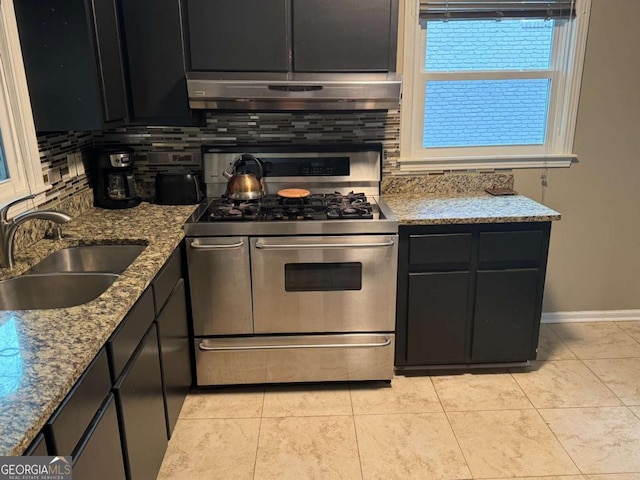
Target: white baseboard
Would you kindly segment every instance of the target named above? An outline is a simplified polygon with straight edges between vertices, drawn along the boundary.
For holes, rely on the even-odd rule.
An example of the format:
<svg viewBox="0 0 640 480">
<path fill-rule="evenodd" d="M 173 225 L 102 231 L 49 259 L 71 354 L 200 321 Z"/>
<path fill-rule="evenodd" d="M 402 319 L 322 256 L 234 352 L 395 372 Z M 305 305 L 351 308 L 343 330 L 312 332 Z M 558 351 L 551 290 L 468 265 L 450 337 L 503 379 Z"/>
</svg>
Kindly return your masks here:
<svg viewBox="0 0 640 480">
<path fill-rule="evenodd" d="M 587 322 L 623 321 L 640 321 L 640 308 L 633 310 L 622 310 L 600 311 L 550 312 L 542 313 L 541 323 L 564 323 Z"/>
</svg>

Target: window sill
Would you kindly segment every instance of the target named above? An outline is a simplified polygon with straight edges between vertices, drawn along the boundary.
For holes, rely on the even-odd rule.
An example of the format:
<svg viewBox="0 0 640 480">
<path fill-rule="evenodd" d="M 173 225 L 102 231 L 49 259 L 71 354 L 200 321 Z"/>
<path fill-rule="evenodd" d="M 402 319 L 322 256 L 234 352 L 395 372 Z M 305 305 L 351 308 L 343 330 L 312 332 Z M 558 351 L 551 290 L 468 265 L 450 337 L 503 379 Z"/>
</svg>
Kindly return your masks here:
<svg viewBox="0 0 640 480">
<path fill-rule="evenodd" d="M 570 167 L 572 163 L 577 163 L 577 156 L 572 154 L 565 155 L 505 156 L 472 157 L 468 156 L 464 157 L 399 158 L 400 173 L 423 173 L 449 171 L 474 170 L 516 169 L 527 168 L 565 168 Z"/>
</svg>

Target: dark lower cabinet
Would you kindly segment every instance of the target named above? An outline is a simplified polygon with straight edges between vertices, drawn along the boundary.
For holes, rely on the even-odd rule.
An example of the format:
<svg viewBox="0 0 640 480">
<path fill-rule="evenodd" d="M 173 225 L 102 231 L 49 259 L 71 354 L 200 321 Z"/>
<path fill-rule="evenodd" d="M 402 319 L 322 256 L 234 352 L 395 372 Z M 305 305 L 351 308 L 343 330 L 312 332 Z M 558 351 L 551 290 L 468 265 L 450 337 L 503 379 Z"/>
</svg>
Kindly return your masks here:
<svg viewBox="0 0 640 480">
<path fill-rule="evenodd" d="M 158 337 L 160 346 L 166 415 L 167 435 L 171 436 L 192 381 L 190 357 L 190 344 L 189 340 L 184 280 L 180 278 L 164 307 L 157 318 Z"/>
<path fill-rule="evenodd" d="M 535 332 L 537 340 L 537 331 L 533 331 L 540 319 L 537 304 L 539 300 L 540 274 L 539 269 L 524 269 L 520 270 L 490 271 L 478 271 L 477 279 L 473 339 L 471 357 L 474 362 L 494 362 L 525 361 L 531 358 L 532 339 Z"/>
<path fill-rule="evenodd" d="M 125 474 L 124 465 L 120 441 L 116 409 L 113 394 L 109 394 L 102 407 L 96 415 L 85 436 L 73 454 L 73 467 L 72 474 L 74 480 L 125 480 Z"/>
<path fill-rule="evenodd" d="M 182 275 L 182 255 L 180 246 L 162 268 L 149 287 L 131 309 L 43 428 L 23 455 L 56 455 L 73 457 L 73 478 L 77 480 L 155 480 L 160 469 L 167 445 L 192 381 L 188 319 L 185 285 Z"/>
<path fill-rule="evenodd" d="M 166 428 L 163 394 L 156 326 L 153 323 L 124 372 L 113 388 L 117 402 L 127 478 L 133 480 L 155 480 L 159 471 L 168 442 Z"/>
<path fill-rule="evenodd" d="M 397 304 L 396 345 L 396 369 L 449 365 L 494 364 L 525 361 L 535 359 L 537 346 L 551 224 L 547 222 L 533 223 L 438 226 L 400 226 L 400 233 Z"/>
<path fill-rule="evenodd" d="M 409 274 L 408 331 L 412 332 L 407 338 L 407 361 L 411 364 L 436 364 L 465 362 L 465 339 L 467 324 L 467 300 L 469 288 L 469 272 L 433 272 Z"/>
<path fill-rule="evenodd" d="M 28 448 L 24 452 L 23 456 L 47 456 L 48 454 L 47 446 L 44 434 L 43 433 L 39 433 Z"/>
</svg>

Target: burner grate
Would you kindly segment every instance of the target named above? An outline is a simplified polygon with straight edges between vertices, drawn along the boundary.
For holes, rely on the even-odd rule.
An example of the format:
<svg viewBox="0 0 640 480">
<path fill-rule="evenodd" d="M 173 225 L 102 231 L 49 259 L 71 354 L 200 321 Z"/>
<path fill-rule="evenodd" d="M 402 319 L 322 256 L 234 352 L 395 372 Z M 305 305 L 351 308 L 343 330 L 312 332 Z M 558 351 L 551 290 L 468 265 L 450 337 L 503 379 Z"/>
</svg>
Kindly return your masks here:
<svg viewBox="0 0 640 480">
<path fill-rule="evenodd" d="M 283 198 L 276 195 L 267 195 L 258 200 L 242 201 L 236 201 L 223 197 L 214 200 L 210 205 L 207 217 L 208 221 L 299 221 L 357 219 L 373 219 L 373 208 L 363 193 L 354 193 L 342 194 L 337 192 L 332 194 L 313 194 L 303 198 Z"/>
</svg>

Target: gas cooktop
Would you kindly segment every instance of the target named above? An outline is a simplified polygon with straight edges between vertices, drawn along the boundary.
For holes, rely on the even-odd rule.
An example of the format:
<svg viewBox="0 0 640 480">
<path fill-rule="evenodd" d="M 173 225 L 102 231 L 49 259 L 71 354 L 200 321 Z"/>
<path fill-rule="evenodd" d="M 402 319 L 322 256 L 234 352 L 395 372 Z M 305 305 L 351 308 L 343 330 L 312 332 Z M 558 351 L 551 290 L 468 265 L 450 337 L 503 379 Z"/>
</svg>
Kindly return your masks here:
<svg viewBox="0 0 640 480">
<path fill-rule="evenodd" d="M 398 227 L 397 219 L 386 204 L 378 197 L 355 193 L 337 194 L 314 194 L 302 199 L 284 199 L 275 195 L 267 195 L 260 200 L 233 201 L 225 197 L 206 198 L 185 225 L 185 234 L 195 236 L 222 235 L 271 235 L 397 233 Z"/>
<path fill-rule="evenodd" d="M 208 214 L 201 217 L 200 221 L 299 221 L 365 219 L 374 219 L 373 207 L 364 194 L 351 192 L 344 195 L 339 193 L 310 195 L 302 198 L 286 198 L 276 195 L 267 195 L 261 199 L 244 201 L 231 200 L 227 196 L 212 200 L 208 208 Z"/>
<path fill-rule="evenodd" d="M 192 236 L 296 235 L 389 234 L 398 232 L 398 221 L 389 208 L 379 197 L 380 191 L 382 146 L 378 144 L 305 146 L 287 145 L 244 145 L 203 147 L 204 177 L 208 197 L 185 225 L 185 234 Z M 234 201 L 224 195 L 228 188 L 227 178 L 224 174 L 230 166 L 236 167 L 245 154 L 250 154 L 258 160 L 244 165 L 242 173 L 264 174 L 261 183 L 267 194 L 258 200 Z M 274 193 L 289 189 L 308 191 L 304 198 L 285 198 Z"/>
</svg>

